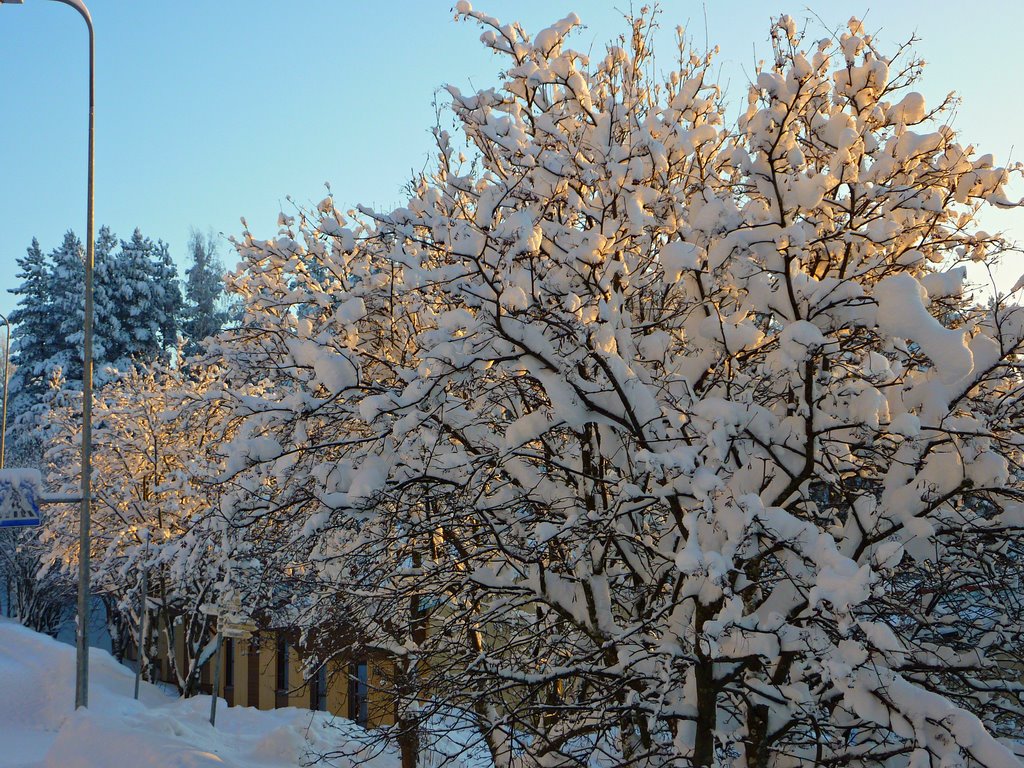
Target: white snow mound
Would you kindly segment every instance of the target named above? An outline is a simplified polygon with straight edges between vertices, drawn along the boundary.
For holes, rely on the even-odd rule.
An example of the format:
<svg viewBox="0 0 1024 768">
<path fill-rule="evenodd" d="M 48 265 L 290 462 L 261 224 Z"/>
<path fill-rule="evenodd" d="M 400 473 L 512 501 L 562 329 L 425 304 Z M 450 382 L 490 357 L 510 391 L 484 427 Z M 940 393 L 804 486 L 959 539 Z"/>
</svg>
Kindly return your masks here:
<svg viewBox="0 0 1024 768">
<path fill-rule="evenodd" d="M 218 704 L 216 730 L 208 724 L 210 697 L 173 698 L 152 685 L 143 684 L 139 702 L 133 699 L 134 674 L 104 651 L 92 649 L 90 659 L 89 709 L 74 711 L 75 649 L 4 618 L 0 622 L 0 768 L 109 768 L 114 765 L 135 768 L 282 768 L 313 764 L 317 756 L 329 753 L 351 755 L 320 764 L 345 768 L 356 764 L 370 768 L 397 768 L 399 763 L 392 751 L 378 754 L 367 731 L 346 720 L 295 708 L 266 711 Z"/>
</svg>

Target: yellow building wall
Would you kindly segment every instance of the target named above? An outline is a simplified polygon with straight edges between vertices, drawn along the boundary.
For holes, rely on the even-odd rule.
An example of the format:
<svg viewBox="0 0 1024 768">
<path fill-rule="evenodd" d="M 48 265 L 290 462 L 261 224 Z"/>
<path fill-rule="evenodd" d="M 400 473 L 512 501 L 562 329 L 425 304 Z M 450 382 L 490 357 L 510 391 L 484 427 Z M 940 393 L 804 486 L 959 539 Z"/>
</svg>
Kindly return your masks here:
<svg viewBox="0 0 1024 768">
<path fill-rule="evenodd" d="M 249 667 L 251 655 L 256 654 L 259 673 L 259 709 L 264 710 L 274 709 L 277 703 L 276 678 L 277 649 L 275 633 L 262 633 L 254 638 L 255 642 L 234 639 L 234 661 L 232 673 L 229 677 L 226 648 L 220 655 L 220 676 L 218 694 L 224 698 L 227 686 L 233 686 L 233 706 L 249 706 Z M 394 724 L 394 705 L 389 693 L 394 664 L 384 655 L 374 655 L 368 659 L 368 726 L 375 727 Z M 328 662 L 327 689 L 327 710 L 335 716 L 348 717 L 350 660 L 335 659 Z M 311 684 L 303 678 L 303 662 L 300 648 L 289 646 L 289 677 L 288 706 L 310 709 Z M 180 630 L 174 633 L 174 643 L 179 661 L 183 658 L 184 645 Z M 169 669 L 163 632 L 160 636 L 161 665 L 164 670 Z M 213 681 L 212 660 L 208 680 Z"/>
<path fill-rule="evenodd" d="M 310 699 L 310 689 L 303 677 L 302 663 L 296 648 L 290 644 L 288 648 L 289 666 L 288 674 L 289 696 L 288 701 L 290 706 L 309 709 Z"/>
<path fill-rule="evenodd" d="M 229 684 L 233 684 L 233 706 L 249 706 L 249 667 L 251 656 L 256 655 L 259 670 L 260 694 L 259 709 L 272 709 L 274 704 L 273 689 L 274 680 L 272 674 L 269 679 L 266 672 L 268 665 L 268 652 L 258 641 L 254 643 L 247 639 L 234 639 L 234 667 L 232 679 L 228 681 L 226 652 L 221 654 L 221 678 L 219 691 L 221 696 L 225 696 L 225 689 Z"/>
<path fill-rule="evenodd" d="M 348 687 L 345 675 L 347 665 L 332 659 L 328 664 L 328 692 L 327 703 L 328 709 L 331 713 L 346 718 L 348 710 Z"/>
<path fill-rule="evenodd" d="M 269 641 L 261 635 L 261 641 L 259 645 L 259 687 L 260 691 L 259 710 L 270 710 L 276 708 L 276 650 L 274 644 L 275 636 L 271 635 Z"/>
<path fill-rule="evenodd" d="M 248 680 L 247 669 L 249 650 L 249 640 L 235 640 L 235 652 L 233 684 L 234 688 L 234 706 L 248 706 Z"/>
<path fill-rule="evenodd" d="M 391 686 L 390 679 L 394 673 L 393 663 L 382 657 L 371 657 L 368 666 L 368 723 L 370 727 L 375 727 L 395 724 L 395 709 L 393 699 L 387 692 Z"/>
</svg>

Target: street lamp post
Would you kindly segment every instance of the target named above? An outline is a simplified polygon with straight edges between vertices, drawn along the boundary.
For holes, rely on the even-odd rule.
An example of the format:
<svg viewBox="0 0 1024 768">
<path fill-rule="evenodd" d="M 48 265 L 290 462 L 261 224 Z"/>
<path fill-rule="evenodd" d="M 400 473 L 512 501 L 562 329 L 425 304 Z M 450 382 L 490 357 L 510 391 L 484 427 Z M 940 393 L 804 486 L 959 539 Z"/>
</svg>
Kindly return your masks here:
<svg viewBox="0 0 1024 768">
<path fill-rule="evenodd" d="M 93 366 L 92 336 L 93 332 L 94 214 L 94 163 L 95 45 L 93 25 L 90 13 L 82 0 L 54 0 L 76 9 L 84 20 L 88 30 L 89 58 L 89 85 L 87 201 L 87 243 L 85 269 L 85 287 L 83 361 L 83 421 L 81 459 L 81 496 L 77 650 L 75 707 L 88 707 L 88 634 L 90 559 L 91 454 Z M 22 4 L 23 0 L 0 0 L 0 4 Z"/>
<path fill-rule="evenodd" d="M 0 313 L 0 318 L 6 327 L 5 340 L 3 378 L 2 416 L 0 416 L 0 469 L 5 468 L 5 446 L 7 426 L 7 416 L 9 373 L 9 361 L 11 328 L 9 320 L 4 314 Z"/>
</svg>

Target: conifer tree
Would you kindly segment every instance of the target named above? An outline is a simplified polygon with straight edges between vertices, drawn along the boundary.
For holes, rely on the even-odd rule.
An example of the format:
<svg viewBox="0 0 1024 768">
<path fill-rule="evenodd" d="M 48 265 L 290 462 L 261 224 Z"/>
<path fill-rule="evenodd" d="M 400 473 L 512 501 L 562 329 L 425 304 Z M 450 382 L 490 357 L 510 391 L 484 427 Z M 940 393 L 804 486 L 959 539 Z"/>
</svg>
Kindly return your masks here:
<svg viewBox="0 0 1024 768">
<path fill-rule="evenodd" d="M 161 241 L 154 242 L 136 229 L 129 241 L 121 241 L 121 249 L 116 259 L 116 286 L 112 292 L 119 304 L 113 309 L 120 328 L 118 340 L 119 357 L 139 361 L 151 361 L 165 356 L 166 350 L 177 342 L 177 318 L 181 305 L 181 296 L 175 268 L 165 243 Z"/>
<path fill-rule="evenodd" d="M 52 296 L 49 288 L 50 274 L 49 261 L 34 237 L 25 255 L 16 259 L 20 270 L 16 275 L 22 282 L 20 286 L 9 291 L 20 297 L 17 308 L 10 313 L 9 318 L 12 326 L 17 326 L 17 334 L 12 338 L 11 351 L 12 361 L 17 367 L 10 384 L 12 391 L 24 394 L 32 393 L 39 394 L 45 390 L 45 363 L 53 355 L 58 334 Z"/>
<path fill-rule="evenodd" d="M 194 228 L 191 233 L 188 246 L 192 263 L 186 272 L 185 291 L 185 304 L 183 313 L 182 332 L 188 340 L 186 352 L 196 351 L 199 342 L 217 333 L 227 323 L 228 313 L 224 305 L 224 286 L 222 277 L 224 270 L 217 253 L 217 244 L 211 232 L 205 236 Z"/>
<path fill-rule="evenodd" d="M 107 367 L 122 369 L 127 365 L 164 358 L 176 344 L 182 309 L 182 298 L 175 267 L 166 244 L 143 236 L 137 228 L 129 241 L 120 241 L 108 226 L 100 227 L 95 243 L 94 304 L 94 352 L 96 384 L 101 385 L 108 379 Z M 11 291 L 20 298 L 10 318 L 15 330 L 11 359 L 19 368 L 11 384 L 12 395 L 22 399 L 12 408 L 15 412 L 39 403 L 53 369 L 60 367 L 63 382 L 80 387 L 84 312 L 84 253 L 81 241 L 69 229 L 60 246 L 46 256 L 35 239 L 24 257 L 19 260 L 21 285 Z"/>
<path fill-rule="evenodd" d="M 117 238 L 106 225 L 99 229 L 95 244 L 94 303 L 94 360 L 106 362 L 113 362 L 124 356 L 124 345 L 118 313 L 118 275 L 116 259 Z M 101 366 L 97 373 L 102 380 L 103 374 Z"/>
<path fill-rule="evenodd" d="M 84 312 L 84 250 L 81 241 L 72 230 L 67 230 L 60 246 L 51 253 L 48 289 L 58 324 L 57 332 L 54 338 L 56 348 L 46 363 L 47 372 L 60 365 L 66 381 L 80 382 L 82 378 L 82 355 Z"/>
</svg>

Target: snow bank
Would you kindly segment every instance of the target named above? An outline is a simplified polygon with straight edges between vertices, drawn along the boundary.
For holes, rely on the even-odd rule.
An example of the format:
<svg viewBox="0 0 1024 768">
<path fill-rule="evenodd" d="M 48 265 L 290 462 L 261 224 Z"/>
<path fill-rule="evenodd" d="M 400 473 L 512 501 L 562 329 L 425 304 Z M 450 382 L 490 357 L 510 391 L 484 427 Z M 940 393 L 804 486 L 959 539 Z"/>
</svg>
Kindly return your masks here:
<svg viewBox="0 0 1024 768">
<path fill-rule="evenodd" d="M 321 754 L 345 754 L 322 765 L 344 768 L 357 764 L 373 768 L 396 768 L 400 764 L 393 753 L 375 754 L 372 735 L 346 720 L 295 708 L 262 711 L 219 704 L 216 730 L 208 724 L 210 697 L 202 696 L 184 700 L 167 696 L 158 687 L 143 683 L 139 702 L 132 698 L 134 674 L 103 651 L 91 649 L 89 709 L 74 712 L 75 649 L 0 617 L 0 768 L 107 768 L 112 765 L 139 768 L 244 768 L 282 768 L 310 764 Z"/>
</svg>

